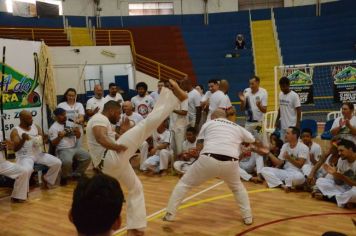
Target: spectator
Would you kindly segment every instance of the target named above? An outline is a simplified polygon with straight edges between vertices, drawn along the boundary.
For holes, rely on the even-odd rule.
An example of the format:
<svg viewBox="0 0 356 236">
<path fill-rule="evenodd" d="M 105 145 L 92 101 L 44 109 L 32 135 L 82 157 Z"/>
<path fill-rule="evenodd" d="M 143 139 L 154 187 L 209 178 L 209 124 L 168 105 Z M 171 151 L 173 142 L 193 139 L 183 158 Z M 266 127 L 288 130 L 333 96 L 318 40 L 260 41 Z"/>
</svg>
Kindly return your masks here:
<svg viewBox="0 0 356 236">
<path fill-rule="evenodd" d="M 200 84 L 196 86 L 195 89 L 199 92 L 201 96 L 203 96 L 205 91 L 204 88 L 204 86 Z"/>
<path fill-rule="evenodd" d="M 162 87 L 164 87 L 164 81 L 160 80 L 161 81 L 158 81 L 157 87 L 157 91 L 154 91 L 150 93 L 150 95 L 153 99 L 155 103 L 156 103 L 159 97 L 159 95 L 161 91 Z"/>
<path fill-rule="evenodd" d="M 121 224 L 121 211 L 124 200 L 123 193 L 117 180 L 107 175 L 99 174 L 91 178 L 84 178 L 80 180 L 73 193 L 73 200 L 69 215 L 69 219 L 75 226 L 79 236 L 92 236 L 97 235 L 108 236 L 112 235 L 112 232 L 119 229 Z"/>
<path fill-rule="evenodd" d="M 89 118 L 94 115 L 98 112 L 101 112 L 105 103 L 105 99 L 103 97 L 103 90 L 100 84 L 96 84 L 94 88 L 94 96 L 87 101 L 86 108 L 86 113 Z"/>
<path fill-rule="evenodd" d="M 320 145 L 312 140 L 312 130 L 308 128 L 304 128 L 306 129 L 303 129 L 301 137 L 302 141 L 309 149 L 309 156 L 308 156 L 304 165 L 302 168 L 303 174 L 307 177 L 308 177 L 312 169 L 317 162 L 318 162 L 322 155 L 322 151 Z"/>
<path fill-rule="evenodd" d="M 109 94 L 105 97 L 105 101 L 104 104 L 109 101 L 113 101 L 112 100 L 120 103 L 120 106 L 123 101 L 124 101 L 122 95 L 118 92 L 118 88 L 119 89 L 115 83 L 110 83 L 109 86 Z"/>
<path fill-rule="evenodd" d="M 138 94 L 131 99 L 131 101 L 135 109 L 135 112 L 139 113 L 143 118 L 146 118 L 149 113 L 153 110 L 154 105 L 154 101 L 152 97 L 147 94 L 147 90 L 148 88 L 147 84 L 143 82 L 139 82 L 136 86 L 136 90 Z"/>
<path fill-rule="evenodd" d="M 201 105 L 200 103 L 202 95 L 195 89 L 193 88 L 192 83 L 190 80 L 185 80 L 184 83 L 185 88 L 188 93 L 188 115 L 189 125 L 192 127 L 199 128 L 199 126 L 201 118 Z"/>
<path fill-rule="evenodd" d="M 245 40 L 243 35 L 242 34 L 238 34 L 236 37 L 235 44 L 235 50 L 242 49 L 246 49 Z"/>
<path fill-rule="evenodd" d="M 336 138 L 341 138 L 348 139 L 354 142 L 356 142 L 356 116 L 352 114 L 354 114 L 354 106 L 351 102 L 347 102 L 342 105 L 342 117 L 340 117 L 336 118 L 334 122 L 330 131 L 332 135 L 338 137 Z"/>
</svg>

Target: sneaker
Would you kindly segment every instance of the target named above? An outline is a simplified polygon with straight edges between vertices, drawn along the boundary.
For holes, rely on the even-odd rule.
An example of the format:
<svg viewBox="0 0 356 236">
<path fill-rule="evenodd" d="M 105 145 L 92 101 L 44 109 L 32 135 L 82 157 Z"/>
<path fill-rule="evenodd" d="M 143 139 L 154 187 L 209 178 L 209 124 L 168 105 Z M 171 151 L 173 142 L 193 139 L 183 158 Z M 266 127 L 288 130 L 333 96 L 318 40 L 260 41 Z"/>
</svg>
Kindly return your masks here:
<svg viewBox="0 0 356 236">
<path fill-rule="evenodd" d="M 253 217 L 246 217 L 248 218 L 244 218 L 243 221 L 245 225 L 251 225 L 253 222 Z"/>
<path fill-rule="evenodd" d="M 167 221 L 171 222 L 174 221 L 174 217 L 173 214 L 169 213 L 168 211 L 166 214 L 162 219 L 163 221 Z"/>
</svg>

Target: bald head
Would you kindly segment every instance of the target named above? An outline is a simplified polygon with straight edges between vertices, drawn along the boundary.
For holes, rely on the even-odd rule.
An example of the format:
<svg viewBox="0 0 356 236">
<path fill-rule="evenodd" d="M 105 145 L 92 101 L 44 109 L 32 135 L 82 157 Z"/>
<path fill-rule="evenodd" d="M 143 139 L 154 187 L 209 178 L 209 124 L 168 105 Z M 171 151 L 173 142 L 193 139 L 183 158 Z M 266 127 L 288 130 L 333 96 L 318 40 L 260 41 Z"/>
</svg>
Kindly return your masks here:
<svg viewBox="0 0 356 236">
<path fill-rule="evenodd" d="M 126 115 L 130 116 L 133 112 L 134 107 L 133 106 L 131 102 L 129 101 L 125 101 L 123 104 L 123 110 Z"/>
<path fill-rule="evenodd" d="M 103 94 L 103 90 L 101 85 L 100 84 L 96 84 L 94 88 L 94 90 L 95 98 L 99 99 L 102 98 Z"/>
<path fill-rule="evenodd" d="M 31 126 L 32 126 L 33 122 L 32 116 L 30 112 L 25 110 L 22 110 L 19 114 L 20 122 L 20 126 L 27 128 Z"/>
<path fill-rule="evenodd" d="M 219 108 L 217 109 L 211 114 L 211 118 L 212 120 L 215 119 L 222 118 L 226 118 L 226 114 L 225 110 Z"/>
<path fill-rule="evenodd" d="M 227 80 L 221 80 L 219 85 L 219 89 L 226 94 L 228 92 L 229 88 L 229 84 Z"/>
</svg>

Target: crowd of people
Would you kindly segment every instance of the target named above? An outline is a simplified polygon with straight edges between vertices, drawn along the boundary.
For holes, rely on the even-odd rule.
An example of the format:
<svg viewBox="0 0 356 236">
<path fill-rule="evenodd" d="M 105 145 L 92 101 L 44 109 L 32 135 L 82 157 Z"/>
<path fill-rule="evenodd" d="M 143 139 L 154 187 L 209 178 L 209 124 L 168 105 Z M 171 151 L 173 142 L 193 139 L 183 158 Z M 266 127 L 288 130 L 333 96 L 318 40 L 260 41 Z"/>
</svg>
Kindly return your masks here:
<svg viewBox="0 0 356 236">
<path fill-rule="evenodd" d="M 142 235 L 147 224 L 143 188 L 133 169 L 130 160 L 135 157 L 139 158 L 139 170 L 148 176 L 155 175 L 163 176 L 173 171 L 182 176 L 173 191 L 163 220 L 170 221 L 174 219 L 179 205 L 187 192 L 210 178 L 217 177 L 223 179 L 232 191 L 239 206 L 245 224 L 252 224 L 253 218 L 247 193 L 240 179 L 258 184 L 266 183 L 269 188 L 281 187 L 287 192 L 296 191 L 310 191 L 313 197 L 336 202 L 338 206 L 351 208 L 356 202 L 356 121 L 353 103 L 342 103 L 341 116 L 335 120 L 330 132 L 333 136 L 328 149 L 323 151 L 319 144 L 313 140 L 311 129 L 300 130 L 301 118 L 301 104 L 298 94 L 291 90 L 289 78 L 283 77 L 279 80 L 280 87 L 278 116 L 275 123 L 276 131 L 268 137 L 263 128 L 264 115 L 267 111 L 268 92 L 260 86 L 260 78 L 254 75 L 249 81 L 249 87 L 236 94 L 240 101 L 240 108 L 246 115 L 244 127 L 236 124 L 236 113 L 228 95 L 229 86 L 226 80 L 211 79 L 208 83 L 208 92 L 201 85 L 194 87 L 190 80 L 183 80 L 179 85 L 173 80 L 158 82 L 157 90 L 149 93 L 147 83 L 141 82 L 136 84 L 137 95 L 125 102 L 114 82 L 109 85 L 109 93 L 105 98 L 102 86 L 98 84 L 94 89 L 94 96 L 87 101 L 86 108 L 76 100 L 77 94 L 74 88 L 69 88 L 64 95 L 64 100 L 54 111 L 55 122 L 50 126 L 47 138 L 37 124 L 33 124 L 32 114 L 25 110 L 20 113 L 20 124 L 11 131 L 10 139 L 2 142 L 2 149 L 14 149 L 17 163 L 8 162 L 0 153 L 0 174 L 16 179 L 11 197 L 13 202 L 23 202 L 28 198 L 29 182 L 35 162 L 48 167 L 48 171 L 42 176 L 43 182 L 48 189 L 54 187 L 58 178 L 60 185 L 66 185 L 70 181 L 82 178 L 75 191 L 71 213 L 71 219 L 81 233 L 86 234 L 99 233 L 89 227 L 101 223 L 103 232 L 120 226 L 120 214 L 123 197 L 118 182 L 128 188 L 127 205 L 127 227 L 130 235 Z M 106 200 L 108 205 L 96 205 L 104 212 L 115 206 L 115 210 L 108 221 L 85 218 L 85 212 L 96 206 L 94 196 Z M 85 177 L 85 173 L 91 162 L 98 175 L 91 179 Z M 43 141 L 48 139 L 51 147 L 51 154 L 43 153 Z M 88 149 L 83 148 L 84 124 L 86 124 L 86 133 Z M 97 195 L 96 191 L 110 191 Z M 115 195 L 115 200 L 109 199 L 110 194 Z M 91 199 L 83 200 L 86 195 Z"/>
</svg>

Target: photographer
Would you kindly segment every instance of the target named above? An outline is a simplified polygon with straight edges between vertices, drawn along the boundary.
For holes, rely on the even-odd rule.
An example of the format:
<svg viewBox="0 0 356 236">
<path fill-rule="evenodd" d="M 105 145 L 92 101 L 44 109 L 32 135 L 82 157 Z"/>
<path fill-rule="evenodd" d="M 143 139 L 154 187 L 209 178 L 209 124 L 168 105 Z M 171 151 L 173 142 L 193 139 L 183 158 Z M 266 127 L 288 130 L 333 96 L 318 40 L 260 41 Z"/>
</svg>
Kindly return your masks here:
<svg viewBox="0 0 356 236">
<path fill-rule="evenodd" d="M 83 175 L 89 164 L 91 159 L 89 153 L 84 150 L 80 147 L 76 145 L 76 141 L 81 137 L 81 133 L 79 128 L 74 126 L 73 122 L 67 121 L 66 112 L 63 108 L 58 108 L 54 110 L 56 122 L 50 127 L 49 131 L 49 135 L 51 143 L 56 149 L 56 153 L 58 157 L 62 162 L 61 185 L 66 185 L 69 178 L 72 177 L 77 178 Z M 73 159 L 77 162 L 75 164 L 76 168 L 72 170 Z"/>
</svg>

